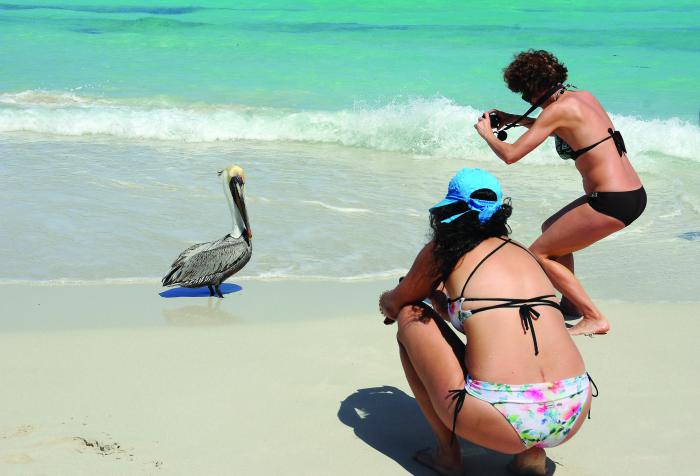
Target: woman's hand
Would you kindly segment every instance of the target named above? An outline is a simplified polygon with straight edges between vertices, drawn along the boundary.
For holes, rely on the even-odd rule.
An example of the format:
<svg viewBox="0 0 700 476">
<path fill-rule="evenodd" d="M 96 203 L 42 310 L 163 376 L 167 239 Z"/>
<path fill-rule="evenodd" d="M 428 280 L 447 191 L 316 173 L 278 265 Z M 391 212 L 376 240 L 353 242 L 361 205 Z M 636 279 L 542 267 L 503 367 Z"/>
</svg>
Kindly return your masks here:
<svg viewBox="0 0 700 476">
<path fill-rule="evenodd" d="M 380 297 L 379 302 L 379 310 L 385 317 L 385 324 L 391 324 L 397 319 L 401 308 L 407 305 L 422 301 L 426 296 L 430 296 L 435 287 L 438 280 L 438 276 L 437 265 L 433 255 L 434 243 L 430 242 L 424 246 L 422 250 L 418 253 L 410 270 L 393 290 L 384 292 Z"/>
<path fill-rule="evenodd" d="M 384 324 L 389 325 L 394 323 L 398 316 L 399 309 L 397 309 L 395 304 L 392 299 L 392 291 L 385 291 L 380 295 L 379 302 L 379 309 L 380 313 L 384 316 Z"/>
<path fill-rule="evenodd" d="M 500 122 L 499 127 L 498 125 L 497 131 L 502 129 L 515 118 L 518 117 L 509 113 L 495 109 L 491 109 L 485 113 L 487 117 L 494 113 L 498 118 Z"/>
<path fill-rule="evenodd" d="M 489 112 L 485 112 L 478 120 L 474 126 L 480 136 L 486 140 L 488 136 L 493 136 L 493 131 L 490 124 Z"/>
</svg>

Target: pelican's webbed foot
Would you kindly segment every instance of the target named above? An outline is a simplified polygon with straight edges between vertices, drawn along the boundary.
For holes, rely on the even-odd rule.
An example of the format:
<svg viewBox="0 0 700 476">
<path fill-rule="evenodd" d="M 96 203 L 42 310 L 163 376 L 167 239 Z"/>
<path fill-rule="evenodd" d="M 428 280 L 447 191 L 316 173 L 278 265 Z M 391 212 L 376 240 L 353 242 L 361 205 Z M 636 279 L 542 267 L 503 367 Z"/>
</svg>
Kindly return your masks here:
<svg viewBox="0 0 700 476">
<path fill-rule="evenodd" d="M 210 293 L 210 297 L 213 297 L 215 295 L 214 290 L 211 285 L 207 285 L 208 289 Z"/>
<path fill-rule="evenodd" d="M 215 285 L 215 289 L 217 294 L 219 298 L 224 298 L 223 294 L 222 294 L 220 289 L 220 285 Z"/>
</svg>

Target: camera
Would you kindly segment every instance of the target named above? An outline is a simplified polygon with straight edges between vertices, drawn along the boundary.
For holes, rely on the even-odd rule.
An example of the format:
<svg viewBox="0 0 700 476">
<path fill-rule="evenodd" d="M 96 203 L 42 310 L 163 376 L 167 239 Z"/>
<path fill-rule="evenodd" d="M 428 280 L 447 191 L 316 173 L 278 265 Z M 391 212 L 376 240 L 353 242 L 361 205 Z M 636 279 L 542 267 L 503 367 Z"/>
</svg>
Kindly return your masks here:
<svg viewBox="0 0 700 476">
<path fill-rule="evenodd" d="M 499 116 L 496 112 L 490 112 L 489 117 L 490 127 L 493 129 L 498 129 L 502 124 L 501 120 Z M 499 140 L 504 141 L 507 139 L 507 133 L 504 129 L 497 132 L 493 132 L 495 133 Z M 508 125 L 507 128 L 512 127 L 512 125 Z"/>
<path fill-rule="evenodd" d="M 492 129 L 496 129 L 500 127 L 501 123 L 501 122 L 500 118 L 496 112 L 493 112 L 489 113 L 490 126 Z"/>
</svg>

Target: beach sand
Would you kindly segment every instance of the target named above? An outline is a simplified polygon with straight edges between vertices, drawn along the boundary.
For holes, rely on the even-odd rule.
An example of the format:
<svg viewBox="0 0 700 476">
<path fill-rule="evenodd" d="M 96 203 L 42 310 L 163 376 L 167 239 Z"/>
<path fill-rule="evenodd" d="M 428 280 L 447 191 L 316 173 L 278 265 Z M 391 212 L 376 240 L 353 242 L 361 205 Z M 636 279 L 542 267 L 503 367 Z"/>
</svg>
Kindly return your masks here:
<svg viewBox="0 0 700 476">
<path fill-rule="evenodd" d="M 376 310 L 376 298 L 391 282 L 240 281 L 242 289 L 221 300 L 205 297 L 162 298 L 157 284 L 43 286 L 18 284 L 0 285 L 0 474 L 5 475 L 183 475 L 204 474 L 367 475 L 434 474 L 411 461 L 414 451 L 432 445 L 432 436 L 403 377 L 395 340 L 395 327 L 384 326 Z M 568 444 L 549 450 L 550 471 L 557 475 L 697 475 L 692 464 L 693 447 L 699 435 L 695 421 L 698 385 L 697 304 L 643 304 L 601 302 L 613 325 L 611 335 L 576 339 L 601 395 L 593 401 L 592 418 Z M 467 475 L 504 475 L 508 457 L 463 442 Z"/>
</svg>

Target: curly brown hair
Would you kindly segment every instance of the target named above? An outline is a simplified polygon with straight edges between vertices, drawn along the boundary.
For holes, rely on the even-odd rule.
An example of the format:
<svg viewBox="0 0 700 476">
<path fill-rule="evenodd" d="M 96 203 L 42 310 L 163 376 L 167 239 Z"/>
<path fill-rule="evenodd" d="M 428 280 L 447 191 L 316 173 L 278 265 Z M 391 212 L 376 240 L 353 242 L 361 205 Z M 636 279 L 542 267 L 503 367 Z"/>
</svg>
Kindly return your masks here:
<svg viewBox="0 0 700 476">
<path fill-rule="evenodd" d="M 544 91 L 566 81 L 568 69 L 549 51 L 531 49 L 517 54 L 509 65 L 503 71 L 505 81 L 510 91 L 522 93 L 523 98 L 528 101 Z"/>
</svg>

